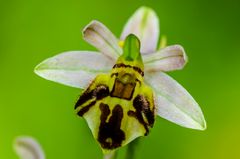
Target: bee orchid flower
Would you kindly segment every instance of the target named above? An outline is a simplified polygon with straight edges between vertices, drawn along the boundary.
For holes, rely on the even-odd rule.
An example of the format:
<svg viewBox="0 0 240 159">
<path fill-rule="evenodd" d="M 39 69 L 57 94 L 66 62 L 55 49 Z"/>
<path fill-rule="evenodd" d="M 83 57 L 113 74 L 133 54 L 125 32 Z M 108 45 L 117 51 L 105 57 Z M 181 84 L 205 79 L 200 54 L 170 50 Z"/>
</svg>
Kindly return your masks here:
<svg viewBox="0 0 240 159">
<path fill-rule="evenodd" d="M 100 22 L 95 20 L 89 23 L 83 30 L 83 39 L 98 49 L 98 51 L 68 51 L 47 59 L 36 66 L 35 73 L 48 80 L 69 86 L 84 89 L 83 93 L 75 105 L 75 109 L 78 115 L 85 118 L 95 138 L 105 153 L 125 145 L 140 136 L 147 135 L 149 130 L 153 125 L 156 115 L 187 128 L 202 130 L 206 129 L 206 123 L 202 112 L 198 104 L 188 92 L 177 82 L 164 72 L 182 69 L 187 62 L 187 56 L 182 46 L 178 45 L 173 45 L 158 49 L 157 48 L 159 37 L 159 21 L 157 15 L 151 8 L 145 7 L 140 7 L 130 18 L 124 27 L 120 38 L 117 38 L 105 25 Z"/>
</svg>

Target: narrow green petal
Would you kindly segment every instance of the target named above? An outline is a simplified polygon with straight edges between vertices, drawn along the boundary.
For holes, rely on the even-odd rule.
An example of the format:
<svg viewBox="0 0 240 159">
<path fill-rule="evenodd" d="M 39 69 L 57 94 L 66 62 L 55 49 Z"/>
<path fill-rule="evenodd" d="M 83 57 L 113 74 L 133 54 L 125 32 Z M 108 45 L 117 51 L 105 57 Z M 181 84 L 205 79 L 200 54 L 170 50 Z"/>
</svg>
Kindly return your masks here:
<svg viewBox="0 0 240 159">
<path fill-rule="evenodd" d="M 106 26 L 99 22 L 95 20 L 93 21 L 92 21 L 84 28 L 83 33 L 84 40 L 85 40 L 95 47 L 102 53 L 108 57 L 114 60 L 116 60 L 118 57 L 122 52 L 122 50 L 118 44 L 118 40 L 113 34 Z"/>
<path fill-rule="evenodd" d="M 130 17 L 123 30 L 120 39 L 123 40 L 130 34 L 134 34 L 140 39 L 141 43 L 141 53 L 145 54 L 146 53 L 151 53 L 156 51 L 159 35 L 159 21 L 157 16 L 155 12 L 151 8 L 145 7 L 141 7 Z"/>
<path fill-rule="evenodd" d="M 122 55 L 125 59 L 126 61 L 130 61 L 139 60 L 137 59 L 141 58 L 140 51 L 140 42 L 136 36 L 132 34 L 131 34 L 126 38 L 123 49 L 123 53 Z"/>
<path fill-rule="evenodd" d="M 31 137 L 26 136 L 22 136 L 17 138 L 16 139 L 14 142 L 14 149 L 17 154 L 20 158 L 21 159 L 45 159 L 45 156 L 43 151 L 41 147 L 35 139 Z"/>
<path fill-rule="evenodd" d="M 87 87 L 91 81 L 92 80 L 94 79 L 96 75 L 100 73 L 104 73 L 110 71 L 113 65 L 113 61 L 108 58 L 105 56 L 97 52 L 85 51 L 69 51 L 71 52 L 66 52 L 47 59 L 42 62 L 38 65 L 37 65 L 35 69 L 35 73 L 44 78 L 48 80 L 52 81 L 69 86 L 70 86 L 83 89 Z"/>
<path fill-rule="evenodd" d="M 116 151 L 111 151 L 110 153 L 104 154 L 103 159 L 116 159 L 117 158 L 117 154 Z"/>
<path fill-rule="evenodd" d="M 205 130 L 206 128 L 206 123 L 202 112 L 201 109 L 197 103 L 193 98 L 182 86 L 169 76 L 162 72 L 146 72 L 146 76 L 145 77 L 146 83 L 150 85 L 153 89 L 155 92 L 157 114 L 161 117 L 162 117 L 172 122 L 182 126 L 184 127 L 201 130 Z"/>
<path fill-rule="evenodd" d="M 182 46 L 178 45 L 173 45 L 164 48 L 155 53 L 151 54 L 144 55 L 143 58 L 145 66 L 145 71 L 164 71 L 164 72 L 168 71 L 179 70 L 183 68 L 187 62 L 188 60 L 187 56 Z"/>
</svg>

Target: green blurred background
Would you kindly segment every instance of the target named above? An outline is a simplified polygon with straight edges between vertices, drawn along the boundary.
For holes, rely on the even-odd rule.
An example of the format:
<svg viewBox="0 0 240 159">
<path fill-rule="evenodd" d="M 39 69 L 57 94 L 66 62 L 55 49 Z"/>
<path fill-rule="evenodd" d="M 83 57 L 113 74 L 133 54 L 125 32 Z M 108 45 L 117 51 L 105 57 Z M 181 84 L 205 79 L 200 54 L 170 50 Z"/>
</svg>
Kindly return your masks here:
<svg viewBox="0 0 240 159">
<path fill-rule="evenodd" d="M 190 59 L 184 70 L 169 73 L 190 92 L 200 105 L 205 115 L 209 128 L 204 132 L 182 128 L 159 117 L 149 136 L 143 139 L 137 154 L 137 159 L 176 159 L 240 159 L 240 153 L 240 66 L 240 1 L 224 0 L 215 1 L 203 0 L 164 0 L 123 0 L 119 1 L 107 0 L 96 1 L 70 0 L 0 0 L 0 159 L 18 159 L 12 148 L 13 139 L 20 135 L 31 135 L 39 141 L 44 149 L 48 159 L 100 159 L 102 154 L 100 149 L 94 140 L 84 120 L 75 116 L 73 106 L 80 93 L 78 89 L 68 87 L 44 80 L 33 73 L 33 68 L 44 59 L 64 51 L 73 50 L 96 50 L 82 40 L 81 29 L 93 19 L 97 19 L 109 27 L 119 37 L 123 26 L 128 18 L 139 6 L 146 5 L 152 7 L 160 17 L 161 35 L 166 35 L 168 39 L 168 44 L 179 44 L 183 45 Z"/>
</svg>

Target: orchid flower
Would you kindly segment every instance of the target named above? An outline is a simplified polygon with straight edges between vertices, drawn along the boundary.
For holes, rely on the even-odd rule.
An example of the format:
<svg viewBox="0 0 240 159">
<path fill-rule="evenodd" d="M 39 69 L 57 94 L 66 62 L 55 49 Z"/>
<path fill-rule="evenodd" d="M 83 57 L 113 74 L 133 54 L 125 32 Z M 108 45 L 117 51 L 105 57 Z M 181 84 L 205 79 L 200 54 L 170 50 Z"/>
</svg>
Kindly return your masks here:
<svg viewBox="0 0 240 159">
<path fill-rule="evenodd" d="M 36 66 L 35 73 L 44 78 L 65 85 L 83 89 L 85 90 L 75 107 L 77 113 L 85 118 L 94 136 L 101 146 L 104 152 L 108 151 L 99 137 L 99 128 L 102 122 L 99 118 L 104 118 L 99 109 L 92 109 L 88 114 L 84 116 L 85 112 L 89 111 L 90 107 L 98 102 L 104 95 L 108 95 L 108 81 L 113 83 L 110 75 L 114 76 L 114 73 L 124 72 L 130 74 L 134 74 L 134 79 L 137 75 L 124 69 L 122 63 L 126 66 L 140 68 L 145 77 L 136 77 L 144 87 L 144 91 L 139 93 L 145 93 L 146 101 L 145 98 L 138 99 L 144 104 L 150 102 L 149 107 L 150 112 L 161 117 L 179 125 L 188 128 L 202 130 L 206 129 L 206 123 L 202 112 L 198 104 L 193 98 L 182 86 L 164 72 L 183 69 L 188 60 L 185 52 L 182 46 L 178 45 L 174 45 L 163 48 L 157 49 L 159 34 L 159 21 L 155 12 L 151 9 L 147 7 L 141 7 L 132 15 L 124 27 L 120 38 L 117 38 L 105 25 L 100 22 L 95 20 L 89 23 L 83 30 L 83 39 L 98 49 L 98 51 L 68 51 L 47 59 Z M 141 126 L 137 124 L 131 124 L 127 126 L 123 123 L 121 124 L 125 126 L 123 133 L 129 133 L 125 139 L 121 144 L 116 146 L 116 148 L 127 144 L 136 138 L 145 134 Z M 117 93 L 121 90 L 128 89 L 129 93 L 133 88 L 124 84 L 124 89 L 119 83 L 117 88 L 110 97 L 120 97 Z M 107 112 L 118 113 L 122 111 L 118 108 L 111 110 L 105 106 L 100 104 L 100 108 L 103 114 Z M 141 114 L 144 121 L 149 122 L 146 115 L 145 109 Z M 122 80 L 132 80 L 132 76 L 121 76 Z M 113 143 L 113 138 L 106 138 L 104 142 Z M 121 99 L 130 97 L 130 94 L 121 94 Z M 114 68 L 122 68 L 118 72 L 114 72 Z M 151 93 L 155 100 L 151 103 Z M 124 123 L 130 122 L 130 116 Z M 123 100 L 119 101 L 114 100 L 115 104 L 118 102 L 123 102 Z M 129 56 L 134 62 L 129 62 Z M 92 101 L 92 105 L 87 107 L 86 103 L 90 105 Z M 99 76 L 103 74 L 107 74 L 107 76 Z M 150 122 L 148 126 L 152 126 Z"/>
<path fill-rule="evenodd" d="M 40 145 L 37 141 L 37 140 L 32 137 L 28 136 L 20 136 L 15 139 L 13 144 L 14 148 L 14 149 L 16 153 L 19 157 L 21 159 L 45 159 L 45 156 L 43 151 Z"/>
</svg>

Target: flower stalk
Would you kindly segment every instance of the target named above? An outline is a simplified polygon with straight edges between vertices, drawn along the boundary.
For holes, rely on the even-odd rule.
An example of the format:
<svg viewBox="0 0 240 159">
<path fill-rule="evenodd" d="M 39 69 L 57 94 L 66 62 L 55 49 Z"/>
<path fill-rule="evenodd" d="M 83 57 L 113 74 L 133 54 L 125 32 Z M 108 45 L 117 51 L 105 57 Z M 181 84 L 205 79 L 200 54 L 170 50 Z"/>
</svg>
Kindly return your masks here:
<svg viewBox="0 0 240 159">
<path fill-rule="evenodd" d="M 136 156 L 137 149 L 140 143 L 140 138 L 137 138 L 137 139 L 133 141 L 128 145 L 125 159 L 134 159 Z"/>
<path fill-rule="evenodd" d="M 105 154 L 103 158 L 104 159 L 117 159 L 117 150 L 115 151 L 113 151 L 108 154 Z"/>
</svg>

